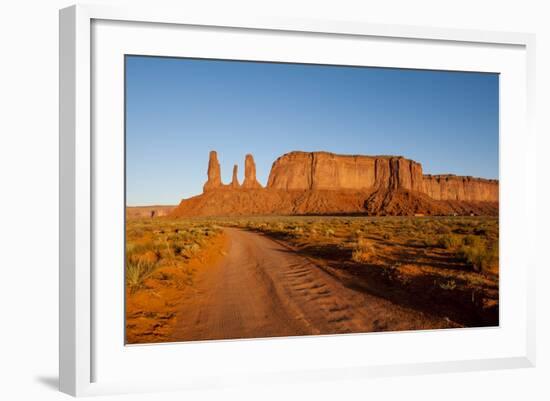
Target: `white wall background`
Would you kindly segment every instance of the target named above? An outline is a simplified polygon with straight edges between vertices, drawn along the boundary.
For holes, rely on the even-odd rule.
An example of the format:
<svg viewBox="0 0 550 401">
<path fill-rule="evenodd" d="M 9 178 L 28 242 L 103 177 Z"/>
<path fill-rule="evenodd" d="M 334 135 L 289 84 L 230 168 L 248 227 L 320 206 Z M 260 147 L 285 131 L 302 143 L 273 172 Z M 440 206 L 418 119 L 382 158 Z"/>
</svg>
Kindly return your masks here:
<svg viewBox="0 0 550 401">
<path fill-rule="evenodd" d="M 66 0 L 3 0 L 0 9 L 0 298 L 0 399 L 48 400 L 69 398 L 57 392 L 58 194 L 58 9 L 74 3 Z M 537 34 L 537 104 L 539 212 L 545 211 L 550 202 L 547 186 L 549 169 L 545 157 L 549 148 L 550 66 L 550 28 L 547 1 L 462 0 L 458 1 L 430 0 L 357 0 L 342 0 L 326 2 L 312 0 L 224 1 L 180 1 L 174 3 L 188 3 L 190 14 L 194 10 L 228 14 L 270 15 L 345 20 L 363 20 L 368 22 L 530 32 Z M 546 260 L 550 228 L 549 215 L 540 213 L 538 228 L 537 314 L 538 366 L 533 369 L 374 379 L 357 382 L 332 382 L 297 385 L 280 388 L 241 388 L 189 394 L 171 393 L 119 397 L 134 400 L 183 399 L 313 399 L 421 399 L 425 400 L 526 399 L 549 399 L 550 355 L 547 341 L 550 337 L 548 284 L 550 267 Z M 128 0 L 96 1 L 94 2 L 121 5 L 138 2 Z M 172 1 L 149 1 L 157 7 L 168 7 Z"/>
</svg>

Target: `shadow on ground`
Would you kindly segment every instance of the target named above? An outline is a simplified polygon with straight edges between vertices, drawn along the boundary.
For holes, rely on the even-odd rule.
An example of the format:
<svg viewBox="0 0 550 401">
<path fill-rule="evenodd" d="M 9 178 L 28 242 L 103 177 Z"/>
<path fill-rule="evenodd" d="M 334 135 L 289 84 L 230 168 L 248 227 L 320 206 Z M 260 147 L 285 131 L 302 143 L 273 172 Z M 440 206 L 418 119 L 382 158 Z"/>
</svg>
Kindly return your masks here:
<svg viewBox="0 0 550 401">
<path fill-rule="evenodd" d="M 49 388 L 51 390 L 59 391 L 59 378 L 56 376 L 40 376 L 35 378 L 36 381 L 40 383 L 45 387 Z"/>
<path fill-rule="evenodd" d="M 420 255 L 413 250 L 405 254 L 397 253 L 382 259 L 383 264 L 356 263 L 351 260 L 351 250 L 342 248 L 335 244 L 321 244 L 299 248 L 289 248 L 288 252 L 297 253 L 308 258 L 350 288 L 384 298 L 398 305 L 447 318 L 466 327 L 486 327 L 499 325 L 498 290 L 496 292 L 496 303 L 492 302 L 495 290 L 478 287 L 473 287 L 463 280 L 453 279 L 452 285 L 447 286 L 439 275 L 431 274 L 403 275 L 398 268 L 404 260 L 409 264 L 428 265 L 442 269 L 458 271 L 467 269 L 455 259 L 444 259 L 437 256 L 423 256 L 422 264 L 415 261 Z"/>
</svg>

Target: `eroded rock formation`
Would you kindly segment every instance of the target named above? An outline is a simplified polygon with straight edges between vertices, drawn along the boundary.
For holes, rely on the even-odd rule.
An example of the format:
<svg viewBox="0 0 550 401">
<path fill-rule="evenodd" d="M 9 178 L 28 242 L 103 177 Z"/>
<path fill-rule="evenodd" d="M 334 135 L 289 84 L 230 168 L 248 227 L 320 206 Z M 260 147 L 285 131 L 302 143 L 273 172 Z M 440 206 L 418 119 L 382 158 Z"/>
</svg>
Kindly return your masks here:
<svg viewBox="0 0 550 401">
<path fill-rule="evenodd" d="M 251 154 L 247 154 L 245 158 L 245 174 L 244 181 L 242 186 L 243 188 L 252 189 L 262 188 L 256 177 L 256 167 L 254 159 Z"/>
<path fill-rule="evenodd" d="M 237 165 L 234 166 L 232 184 L 224 185 L 221 181 L 220 167 L 216 152 L 211 151 L 208 169 L 208 179 L 204 186 L 204 194 L 183 201 L 171 215 L 177 216 L 204 215 L 295 214 L 317 214 L 356 213 L 372 215 L 467 215 L 471 214 L 498 215 L 499 185 L 498 180 L 450 175 L 423 175 L 421 163 L 398 156 L 339 155 L 326 152 L 292 152 L 279 157 L 272 165 L 267 185 L 264 189 L 256 179 L 256 166 L 252 155 L 247 154 L 245 160 L 245 176 L 242 186 L 237 181 Z"/>
<path fill-rule="evenodd" d="M 238 165 L 234 165 L 233 170 L 232 179 L 231 184 L 230 184 L 232 188 L 239 188 L 240 186 L 239 182 L 238 181 Z"/>
<path fill-rule="evenodd" d="M 217 158 L 217 151 L 211 151 L 209 155 L 209 160 L 207 174 L 208 179 L 207 180 L 203 187 L 203 191 L 206 192 L 213 189 L 219 188 L 222 186 L 221 177 L 221 171 L 219 162 Z"/>
</svg>

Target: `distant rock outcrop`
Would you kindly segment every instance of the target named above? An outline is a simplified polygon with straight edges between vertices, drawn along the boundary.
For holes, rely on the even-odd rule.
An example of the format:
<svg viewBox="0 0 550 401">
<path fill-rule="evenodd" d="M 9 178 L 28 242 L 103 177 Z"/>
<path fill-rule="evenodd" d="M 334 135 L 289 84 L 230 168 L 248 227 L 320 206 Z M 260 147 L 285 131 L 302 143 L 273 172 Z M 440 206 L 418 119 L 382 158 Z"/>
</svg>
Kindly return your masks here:
<svg viewBox="0 0 550 401">
<path fill-rule="evenodd" d="M 499 184 L 497 180 L 484 179 L 467 176 L 443 175 L 424 175 L 422 185 L 421 191 L 435 200 L 448 200 L 487 201 L 499 202 Z"/>
<path fill-rule="evenodd" d="M 163 205 L 158 205 L 154 206 L 126 206 L 126 219 L 145 218 L 154 218 L 168 216 L 177 206 Z"/>
<path fill-rule="evenodd" d="M 266 188 L 257 181 L 255 163 L 252 155 L 247 154 L 245 160 L 245 176 L 242 186 L 237 181 L 237 165 L 233 170 L 232 184 L 224 185 L 221 181 L 221 174 L 216 152 L 211 151 L 208 169 L 208 179 L 204 186 L 204 194 L 183 200 L 173 212 L 172 216 L 208 216 L 268 214 L 345 214 L 388 215 L 498 215 L 499 181 L 466 176 L 444 175 L 423 175 L 421 163 L 398 156 L 339 155 L 327 152 L 291 152 L 280 157 L 273 163 Z"/>
</svg>

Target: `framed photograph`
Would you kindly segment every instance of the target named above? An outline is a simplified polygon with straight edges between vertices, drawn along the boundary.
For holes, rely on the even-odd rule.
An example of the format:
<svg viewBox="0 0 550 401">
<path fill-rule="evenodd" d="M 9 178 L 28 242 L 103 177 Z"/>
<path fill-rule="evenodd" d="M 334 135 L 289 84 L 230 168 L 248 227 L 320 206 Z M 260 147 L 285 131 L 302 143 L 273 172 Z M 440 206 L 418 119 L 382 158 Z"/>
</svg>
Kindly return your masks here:
<svg viewBox="0 0 550 401">
<path fill-rule="evenodd" d="M 368 23 L 259 18 L 244 20 L 144 9 L 115 9 L 102 6 L 74 6 L 60 11 L 60 390 L 80 395 L 205 388 L 253 383 L 272 383 L 533 366 L 535 360 L 533 267 L 535 140 L 531 125 L 534 78 L 534 36 L 526 34 L 375 25 Z"/>
</svg>

